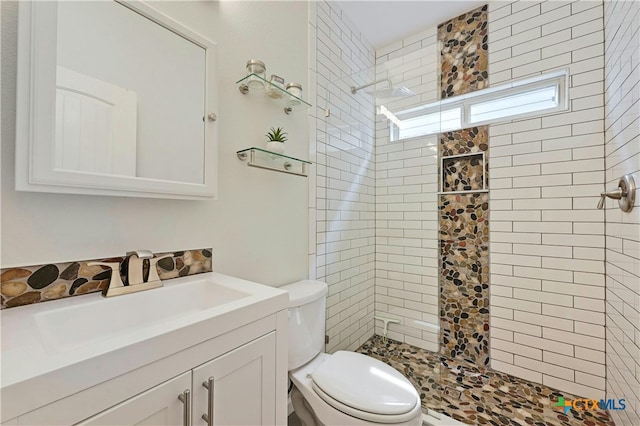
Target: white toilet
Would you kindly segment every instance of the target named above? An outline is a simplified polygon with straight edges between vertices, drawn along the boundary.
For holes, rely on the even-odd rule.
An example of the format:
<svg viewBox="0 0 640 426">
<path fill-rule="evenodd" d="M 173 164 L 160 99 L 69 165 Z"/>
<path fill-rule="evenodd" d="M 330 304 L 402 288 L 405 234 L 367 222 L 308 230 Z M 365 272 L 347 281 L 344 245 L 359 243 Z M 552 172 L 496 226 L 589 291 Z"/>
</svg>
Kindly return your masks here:
<svg viewBox="0 0 640 426">
<path fill-rule="evenodd" d="M 325 316 L 327 284 L 323 282 L 307 280 L 280 287 L 289 292 L 289 376 L 294 385 L 291 397 L 295 413 L 305 425 L 374 425 L 385 424 L 418 426 L 422 424 L 421 402 L 419 395 L 413 386 L 403 375 L 383 362 L 359 353 L 339 351 L 331 355 L 322 352 L 325 336 Z"/>
</svg>

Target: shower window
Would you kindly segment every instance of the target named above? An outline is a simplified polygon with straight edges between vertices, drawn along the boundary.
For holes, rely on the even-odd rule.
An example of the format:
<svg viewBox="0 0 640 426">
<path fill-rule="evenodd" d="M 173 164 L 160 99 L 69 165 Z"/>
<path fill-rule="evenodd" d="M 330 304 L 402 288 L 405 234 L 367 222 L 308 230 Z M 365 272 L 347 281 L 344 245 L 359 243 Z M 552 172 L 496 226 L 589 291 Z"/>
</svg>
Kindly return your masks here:
<svg viewBox="0 0 640 426">
<path fill-rule="evenodd" d="M 497 98 L 493 95 L 487 99 L 476 102 L 469 105 L 468 120 L 469 124 L 476 124 L 494 122 L 498 120 L 515 117 L 519 117 L 529 113 L 555 111 L 558 106 L 558 85 L 554 83 L 550 85 L 536 89 L 528 89 L 525 91 L 518 91 L 512 94 Z"/>
<path fill-rule="evenodd" d="M 488 124 L 568 110 L 568 70 L 560 71 L 512 82 L 435 102 L 430 103 L 393 113 L 383 105 L 378 106 L 378 113 L 385 115 L 390 120 L 390 140 L 396 141 L 484 124 Z"/>
<path fill-rule="evenodd" d="M 421 113 L 415 116 L 401 120 L 395 126 L 391 126 L 392 137 L 391 140 L 400 140 L 425 135 L 438 133 L 444 131 L 454 130 L 462 128 L 462 107 L 455 107 L 441 111 L 433 111 L 425 113 Z"/>
</svg>

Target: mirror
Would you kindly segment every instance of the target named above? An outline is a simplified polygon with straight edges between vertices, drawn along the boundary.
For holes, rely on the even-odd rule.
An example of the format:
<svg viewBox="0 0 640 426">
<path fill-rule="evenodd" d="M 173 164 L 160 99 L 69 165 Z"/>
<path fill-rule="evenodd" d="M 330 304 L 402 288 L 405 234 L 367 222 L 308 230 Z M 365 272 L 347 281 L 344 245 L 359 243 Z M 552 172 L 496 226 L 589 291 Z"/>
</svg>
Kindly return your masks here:
<svg viewBox="0 0 640 426">
<path fill-rule="evenodd" d="M 20 4 L 18 108 L 18 128 L 16 156 L 16 186 L 17 190 L 173 198 L 210 198 L 216 195 L 215 44 L 142 2 L 62 2 L 24 2 Z"/>
</svg>

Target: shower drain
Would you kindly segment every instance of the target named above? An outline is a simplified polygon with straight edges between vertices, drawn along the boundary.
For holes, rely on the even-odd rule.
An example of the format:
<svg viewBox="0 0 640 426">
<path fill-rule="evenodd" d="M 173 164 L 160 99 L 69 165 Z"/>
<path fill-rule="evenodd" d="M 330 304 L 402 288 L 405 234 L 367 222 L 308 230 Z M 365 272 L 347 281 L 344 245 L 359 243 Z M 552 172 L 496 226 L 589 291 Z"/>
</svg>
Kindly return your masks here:
<svg viewBox="0 0 640 426">
<path fill-rule="evenodd" d="M 460 399 L 461 393 L 461 391 L 459 391 L 453 388 L 447 387 L 445 387 L 443 393 L 448 396 L 454 399 Z"/>
</svg>

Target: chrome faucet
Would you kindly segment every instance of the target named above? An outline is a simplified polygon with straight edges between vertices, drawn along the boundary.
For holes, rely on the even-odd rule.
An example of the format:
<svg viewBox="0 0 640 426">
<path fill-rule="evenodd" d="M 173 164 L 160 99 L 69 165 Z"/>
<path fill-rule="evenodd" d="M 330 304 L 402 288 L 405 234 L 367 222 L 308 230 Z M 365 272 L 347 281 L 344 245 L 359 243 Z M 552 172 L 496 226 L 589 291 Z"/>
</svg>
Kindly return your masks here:
<svg viewBox="0 0 640 426">
<path fill-rule="evenodd" d="M 160 287 L 163 285 L 157 273 L 157 264 L 159 260 L 172 256 L 172 254 L 156 257 L 148 250 L 138 250 L 127 252 L 126 256 L 122 262 L 87 262 L 88 266 L 100 265 L 111 268 L 111 278 L 108 287 L 104 289 L 102 293 L 104 297 L 108 297 L 136 292 Z M 123 283 L 121 277 L 121 272 L 125 279 Z"/>
<path fill-rule="evenodd" d="M 125 276 L 125 280 L 124 285 L 136 285 L 148 282 L 150 271 L 150 259 L 153 259 L 153 252 L 146 250 L 134 250 L 126 253 L 126 256 L 120 266 L 120 271 L 121 275 Z M 153 278 L 152 281 L 156 281 Z"/>
</svg>

